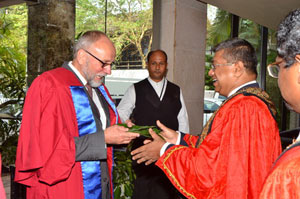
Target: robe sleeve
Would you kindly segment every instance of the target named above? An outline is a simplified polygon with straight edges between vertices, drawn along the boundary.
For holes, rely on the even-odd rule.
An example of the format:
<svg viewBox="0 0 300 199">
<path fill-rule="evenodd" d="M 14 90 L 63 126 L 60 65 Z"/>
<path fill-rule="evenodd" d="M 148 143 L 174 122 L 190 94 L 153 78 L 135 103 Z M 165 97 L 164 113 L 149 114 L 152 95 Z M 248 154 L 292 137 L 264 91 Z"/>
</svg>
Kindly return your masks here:
<svg viewBox="0 0 300 199">
<path fill-rule="evenodd" d="M 44 75 L 41 75 L 34 81 L 29 89 L 27 94 L 23 111 L 23 115 L 20 133 L 17 150 L 15 181 L 29 186 L 33 186 L 39 181 L 51 185 L 68 178 L 75 163 L 75 147 L 74 136 L 78 135 L 77 127 L 72 110 L 74 109 L 70 102 L 70 95 L 64 90 L 60 91 L 51 80 L 51 79 Z"/>
<path fill-rule="evenodd" d="M 196 143 L 198 139 L 198 136 L 190 135 L 187 134 L 183 136 L 183 139 L 187 145 L 193 148 L 197 147 L 196 146 Z"/>
<path fill-rule="evenodd" d="M 103 143 L 105 139 L 104 136 L 104 132 L 105 131 L 101 130 L 98 132 L 89 134 L 79 137 L 74 137 L 75 141 L 76 151 L 76 161 L 104 160 L 107 159 L 107 155 L 106 148 L 105 144 L 100 144 L 98 143 Z"/>
<path fill-rule="evenodd" d="M 280 154 L 281 149 L 278 129 L 276 122 L 263 102 L 254 96 L 249 96 L 245 97 L 241 95 L 229 100 L 215 116 L 210 133 L 198 148 L 182 146 L 174 146 L 167 150 L 161 158 L 156 163 L 165 173 L 170 180 L 179 191 L 188 198 L 254 198 L 258 197 L 263 181 L 276 157 Z M 195 143 L 195 137 L 184 137 L 194 140 L 190 143 Z"/>
</svg>

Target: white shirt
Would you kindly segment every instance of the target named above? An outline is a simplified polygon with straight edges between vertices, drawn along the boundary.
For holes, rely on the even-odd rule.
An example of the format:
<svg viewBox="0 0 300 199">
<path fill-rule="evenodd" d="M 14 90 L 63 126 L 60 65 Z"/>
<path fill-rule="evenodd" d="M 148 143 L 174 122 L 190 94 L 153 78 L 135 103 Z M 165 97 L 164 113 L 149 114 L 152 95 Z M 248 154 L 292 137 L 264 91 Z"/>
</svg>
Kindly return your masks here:
<svg viewBox="0 0 300 199">
<path fill-rule="evenodd" d="M 234 94 L 240 89 L 243 87 L 244 87 L 251 84 L 258 83 L 254 80 L 249 82 L 248 82 L 232 90 L 227 97 L 229 97 Z"/>
<path fill-rule="evenodd" d="M 258 83 L 254 80 L 249 82 L 248 82 L 232 90 L 227 97 L 229 97 L 234 94 L 240 89 L 243 87 L 244 87 L 251 84 Z M 160 155 L 161 157 L 170 143 L 166 142 L 163 146 L 160 151 Z M 176 145 L 179 145 L 181 139 L 181 135 L 178 131 L 177 134 L 178 132 L 178 136 L 177 140 Z"/>
<path fill-rule="evenodd" d="M 134 108 L 135 108 L 136 96 L 134 85 L 131 85 L 127 90 L 124 95 L 117 108 L 122 122 L 124 122 L 129 119 L 130 116 Z M 177 117 L 179 125 L 179 130 L 180 132 L 189 133 L 189 128 L 188 117 L 186 107 L 183 98 L 181 88 L 180 90 L 180 101 L 182 106 L 179 112 Z M 148 80 L 152 86 L 156 93 L 159 98 L 160 96 L 160 100 L 161 102 L 163 98 L 166 90 L 167 82 L 166 78 L 163 78 L 160 82 L 156 82 L 154 81 L 149 77 L 148 76 Z"/>
<path fill-rule="evenodd" d="M 99 111 L 100 115 L 100 120 L 102 124 L 102 129 L 105 130 L 106 128 L 106 124 L 107 120 L 104 110 L 101 105 L 100 101 L 97 95 L 95 90 L 93 88 L 92 90 L 92 99 L 94 102 Z M 74 72 L 83 84 L 84 85 L 88 84 L 87 83 L 87 81 L 81 74 L 73 65 L 71 61 L 68 64 L 69 66 Z"/>
</svg>

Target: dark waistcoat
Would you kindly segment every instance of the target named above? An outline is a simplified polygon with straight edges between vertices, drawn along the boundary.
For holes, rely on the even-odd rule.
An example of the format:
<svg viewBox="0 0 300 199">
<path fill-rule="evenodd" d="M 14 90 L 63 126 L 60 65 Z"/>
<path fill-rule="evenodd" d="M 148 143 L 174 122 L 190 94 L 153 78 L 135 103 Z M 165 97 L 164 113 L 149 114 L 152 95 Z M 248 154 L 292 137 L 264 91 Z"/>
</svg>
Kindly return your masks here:
<svg viewBox="0 0 300 199">
<path fill-rule="evenodd" d="M 136 99 L 135 108 L 132 114 L 132 118 L 135 124 L 140 125 L 156 125 L 156 120 L 160 120 L 163 124 L 170 128 L 174 130 L 178 130 L 178 121 L 177 117 L 180 110 L 182 106 L 180 100 L 180 88 L 176 85 L 168 81 L 166 85 L 166 90 L 162 101 L 160 101 L 159 97 L 148 80 L 147 78 L 143 80 L 134 84 L 136 95 Z"/>
<path fill-rule="evenodd" d="M 156 120 L 160 120 L 163 124 L 172 129 L 178 130 L 178 121 L 177 116 L 182 106 L 180 100 L 180 88 L 176 85 L 168 81 L 167 80 L 166 89 L 162 102 L 160 100 L 148 79 L 146 79 L 134 84 L 136 95 L 135 109 L 133 111 L 131 118 L 136 125 L 156 125 Z M 143 164 L 138 164 L 133 160 L 132 165 L 136 175 L 136 179 L 134 183 L 133 199 L 174 199 L 178 198 L 178 193 L 163 172 L 158 167 L 153 164 L 146 166 Z M 138 147 L 143 145 L 144 138 L 141 137 L 134 140 L 132 147 L 132 149 L 138 148 Z"/>
</svg>

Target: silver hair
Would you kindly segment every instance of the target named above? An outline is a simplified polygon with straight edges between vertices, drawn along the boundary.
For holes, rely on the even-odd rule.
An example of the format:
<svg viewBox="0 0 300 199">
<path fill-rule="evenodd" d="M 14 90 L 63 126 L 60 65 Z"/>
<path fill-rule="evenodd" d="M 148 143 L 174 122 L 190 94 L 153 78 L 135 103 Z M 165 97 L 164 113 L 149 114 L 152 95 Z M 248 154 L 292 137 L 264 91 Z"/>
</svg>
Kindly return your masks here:
<svg viewBox="0 0 300 199">
<path fill-rule="evenodd" d="M 106 37 L 105 33 L 102 32 L 97 30 L 91 30 L 93 31 L 88 31 L 83 34 L 76 43 L 74 47 L 73 56 L 75 59 L 77 55 L 77 52 L 81 49 L 88 49 L 93 43 L 97 41 L 103 37 Z"/>
<path fill-rule="evenodd" d="M 283 58 L 286 62 L 286 67 L 288 67 L 294 64 L 295 60 L 295 56 L 300 53 L 300 9 L 296 9 L 288 14 L 285 19 L 281 22 L 278 28 L 277 35 L 277 48 L 278 56 Z"/>
</svg>

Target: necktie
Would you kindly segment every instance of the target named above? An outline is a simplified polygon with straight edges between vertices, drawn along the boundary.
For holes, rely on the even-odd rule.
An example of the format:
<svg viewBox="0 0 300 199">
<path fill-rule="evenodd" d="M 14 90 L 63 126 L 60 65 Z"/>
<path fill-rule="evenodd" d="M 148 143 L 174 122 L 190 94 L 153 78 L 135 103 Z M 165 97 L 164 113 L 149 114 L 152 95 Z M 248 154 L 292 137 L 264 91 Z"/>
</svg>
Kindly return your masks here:
<svg viewBox="0 0 300 199">
<path fill-rule="evenodd" d="M 86 84 L 86 87 L 89 95 L 93 100 L 92 87 L 88 84 Z"/>
<path fill-rule="evenodd" d="M 86 86 L 88 93 L 94 103 L 93 99 L 93 96 L 92 87 L 88 84 L 86 84 Z M 94 102 L 95 108 L 96 106 L 95 112 L 96 110 L 96 115 L 99 119 L 100 117 L 100 113 L 98 108 Z"/>
</svg>

